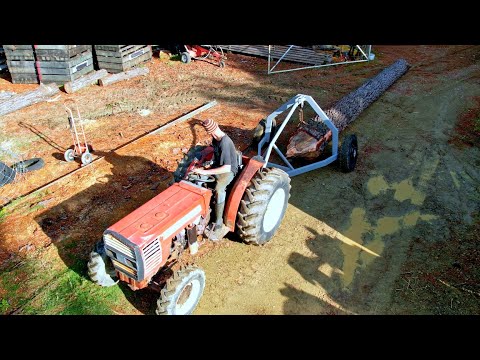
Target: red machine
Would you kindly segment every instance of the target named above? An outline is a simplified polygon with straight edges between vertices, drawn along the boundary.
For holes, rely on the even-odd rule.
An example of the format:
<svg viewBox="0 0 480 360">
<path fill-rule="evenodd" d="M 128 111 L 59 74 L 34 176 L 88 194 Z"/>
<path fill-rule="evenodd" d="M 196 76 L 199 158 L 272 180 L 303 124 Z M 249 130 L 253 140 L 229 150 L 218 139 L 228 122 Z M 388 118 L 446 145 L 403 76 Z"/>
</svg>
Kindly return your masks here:
<svg viewBox="0 0 480 360">
<path fill-rule="evenodd" d="M 205 275 L 202 269 L 191 266 L 173 271 L 178 258 L 187 247 L 193 255 L 194 245 L 198 246 L 197 237 L 203 235 L 210 222 L 213 177 L 190 172 L 194 166 L 205 166 L 213 155 L 211 146 L 204 150 L 200 160 L 196 159 L 191 163 L 183 180 L 179 181 L 107 229 L 91 255 L 88 267 L 90 278 L 100 286 L 111 286 L 115 284 L 114 277 L 129 284 L 131 289 L 136 290 L 149 286 L 160 291 L 160 296 L 157 302 L 156 314 L 191 314 L 197 305 L 202 295 L 205 283 Z M 259 157 L 250 158 L 243 156 L 241 162 L 243 167 L 227 194 L 227 199 L 224 215 L 224 221 L 230 231 L 235 231 L 244 242 L 260 245 L 264 244 L 272 238 L 284 217 L 290 192 L 290 178 L 285 172 L 277 168 L 265 168 L 263 160 Z"/>
<path fill-rule="evenodd" d="M 189 63 L 192 59 L 197 60 L 204 60 L 209 59 L 215 61 L 219 67 L 223 68 L 225 66 L 225 62 L 226 58 L 223 52 L 222 48 L 216 45 L 202 45 L 204 46 L 196 45 L 184 45 L 185 51 L 181 53 L 181 61 L 184 63 Z"/>
</svg>

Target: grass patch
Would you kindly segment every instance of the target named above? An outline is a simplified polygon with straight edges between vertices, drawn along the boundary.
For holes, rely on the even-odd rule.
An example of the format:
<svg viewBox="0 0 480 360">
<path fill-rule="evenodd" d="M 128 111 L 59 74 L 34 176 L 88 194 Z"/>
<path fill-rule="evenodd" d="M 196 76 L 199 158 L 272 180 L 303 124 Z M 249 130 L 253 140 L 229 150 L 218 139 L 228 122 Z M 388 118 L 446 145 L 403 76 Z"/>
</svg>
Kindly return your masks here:
<svg viewBox="0 0 480 360">
<path fill-rule="evenodd" d="M 0 287 L 7 293 L 0 300 L 0 314 L 7 314 L 18 309 L 20 314 L 54 314 L 77 315 L 88 314 L 92 315 L 103 314 L 115 314 L 111 309 L 119 304 L 127 305 L 124 293 L 119 286 L 104 288 L 97 286 L 88 279 L 85 259 L 77 260 L 68 268 L 64 270 L 52 270 L 52 264 L 44 262 L 39 259 L 27 259 L 25 263 L 9 271 L 6 271 L 0 275 Z"/>
<path fill-rule="evenodd" d="M 101 288 L 94 284 L 83 276 L 84 266 L 83 261 L 81 265 L 82 269 L 80 273 L 73 268 L 67 270 L 56 283 L 56 285 L 49 288 L 23 309 L 22 313 L 27 314 L 49 314 L 72 315 L 82 315 L 86 314 L 91 315 L 105 315 L 112 314 L 111 305 L 122 300 L 123 293 L 119 287 L 115 286 L 108 288 Z"/>
</svg>

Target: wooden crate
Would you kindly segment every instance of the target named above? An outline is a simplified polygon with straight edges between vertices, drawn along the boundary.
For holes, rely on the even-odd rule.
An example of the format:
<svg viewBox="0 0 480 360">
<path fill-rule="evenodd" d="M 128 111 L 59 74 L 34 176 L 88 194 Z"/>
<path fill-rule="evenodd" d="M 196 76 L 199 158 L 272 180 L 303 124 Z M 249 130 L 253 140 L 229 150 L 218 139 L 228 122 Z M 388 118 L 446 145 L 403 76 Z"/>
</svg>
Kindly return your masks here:
<svg viewBox="0 0 480 360">
<path fill-rule="evenodd" d="M 35 65 L 34 50 L 33 45 L 2 45 L 5 53 L 7 66 L 12 78 L 12 83 L 38 83 L 38 78 Z"/>
<path fill-rule="evenodd" d="M 150 45 L 94 45 L 96 57 L 99 69 L 105 69 L 111 73 L 117 73 L 125 71 L 139 64 L 149 60 L 152 58 L 152 50 Z"/>
<path fill-rule="evenodd" d="M 60 84 L 78 79 L 81 76 L 89 73 L 93 71 L 93 59 L 91 50 L 86 50 L 63 61 L 62 60 L 58 61 L 38 60 L 36 63 L 39 79 L 42 82 L 47 83 L 56 82 Z M 65 53 L 61 56 L 66 56 L 71 49 L 65 49 Z M 56 56 L 60 53 L 54 49 Z M 51 58 L 53 57 L 45 55 L 45 58 Z"/>
<path fill-rule="evenodd" d="M 39 61 L 68 61 L 76 55 L 88 50 L 92 51 L 92 45 L 34 45 L 36 58 Z"/>
</svg>

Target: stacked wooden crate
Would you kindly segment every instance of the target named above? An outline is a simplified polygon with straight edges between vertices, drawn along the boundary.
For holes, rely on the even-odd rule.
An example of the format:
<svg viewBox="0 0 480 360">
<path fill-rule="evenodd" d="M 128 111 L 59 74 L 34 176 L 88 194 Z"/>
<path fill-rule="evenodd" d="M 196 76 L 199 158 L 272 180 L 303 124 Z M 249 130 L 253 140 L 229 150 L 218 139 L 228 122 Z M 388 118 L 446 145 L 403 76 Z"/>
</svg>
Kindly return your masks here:
<svg viewBox="0 0 480 360">
<path fill-rule="evenodd" d="M 32 45 L 2 45 L 6 56 L 8 68 L 12 79 L 12 83 L 38 83 L 38 78 L 35 63 L 34 49 Z"/>
<path fill-rule="evenodd" d="M 47 83 L 55 82 L 61 84 L 78 79 L 78 78 L 91 72 L 94 70 L 93 66 L 92 45 L 34 45 L 37 62 L 36 65 L 40 82 Z"/>
<path fill-rule="evenodd" d="M 94 45 L 96 57 L 99 69 L 105 69 L 111 73 L 116 73 L 123 72 L 139 64 L 149 60 L 152 58 L 152 50 L 150 45 Z"/>
<path fill-rule="evenodd" d="M 287 53 L 289 46 L 279 45 L 271 45 L 270 54 L 272 59 L 280 59 L 283 55 L 283 60 L 300 63 L 304 63 L 314 65 L 322 65 L 332 62 L 332 56 L 328 54 L 316 52 L 312 47 L 293 46 Z M 218 45 L 225 50 L 263 57 L 268 57 L 269 52 L 268 45 Z"/>
</svg>

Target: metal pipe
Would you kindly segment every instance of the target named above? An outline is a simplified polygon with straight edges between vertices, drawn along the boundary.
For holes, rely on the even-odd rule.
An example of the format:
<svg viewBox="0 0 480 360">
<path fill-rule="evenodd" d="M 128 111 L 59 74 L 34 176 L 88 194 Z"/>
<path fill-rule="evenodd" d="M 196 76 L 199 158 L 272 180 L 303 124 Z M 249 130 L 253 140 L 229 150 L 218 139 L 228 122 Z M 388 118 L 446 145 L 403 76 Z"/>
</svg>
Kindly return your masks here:
<svg viewBox="0 0 480 360">
<path fill-rule="evenodd" d="M 289 168 L 293 170 L 294 168 L 290 163 L 288 160 L 278 148 L 275 143 L 273 146 L 273 147 L 282 160 L 287 164 Z"/>
<path fill-rule="evenodd" d="M 273 72 L 273 70 L 281 61 L 293 47 L 295 45 L 290 45 L 290 46 L 285 52 L 279 59 L 277 62 L 270 71 L 271 72 Z"/>
</svg>

